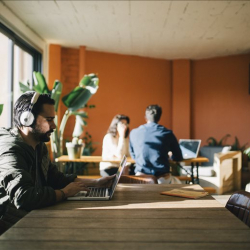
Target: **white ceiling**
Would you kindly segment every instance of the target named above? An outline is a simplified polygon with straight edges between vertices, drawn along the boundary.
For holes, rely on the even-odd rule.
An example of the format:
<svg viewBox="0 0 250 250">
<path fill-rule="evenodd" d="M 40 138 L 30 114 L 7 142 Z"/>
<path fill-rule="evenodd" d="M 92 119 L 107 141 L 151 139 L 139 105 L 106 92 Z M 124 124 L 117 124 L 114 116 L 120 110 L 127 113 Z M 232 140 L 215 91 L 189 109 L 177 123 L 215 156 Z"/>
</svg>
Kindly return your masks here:
<svg viewBox="0 0 250 250">
<path fill-rule="evenodd" d="M 61 1 L 57 0 L 51 1 L 5 1 L 1 2 L 6 6 L 30 28 L 48 43 L 60 44 L 65 47 L 74 47 L 85 46 L 89 50 L 167 59 L 176 59 L 180 58 L 197 59 L 239 54 L 250 52 L 250 1 L 181 1 L 177 0 L 173 1 Z"/>
</svg>

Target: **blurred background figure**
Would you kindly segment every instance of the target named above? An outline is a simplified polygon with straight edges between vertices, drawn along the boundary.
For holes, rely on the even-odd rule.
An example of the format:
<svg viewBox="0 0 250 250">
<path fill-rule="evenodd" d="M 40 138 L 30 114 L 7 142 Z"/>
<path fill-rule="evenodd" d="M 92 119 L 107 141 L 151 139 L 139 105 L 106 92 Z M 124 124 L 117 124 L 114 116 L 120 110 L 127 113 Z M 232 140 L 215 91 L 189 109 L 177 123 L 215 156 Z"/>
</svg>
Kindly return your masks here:
<svg viewBox="0 0 250 250">
<path fill-rule="evenodd" d="M 130 156 L 129 151 L 129 141 L 128 137 L 129 133 L 129 124 L 130 120 L 128 116 L 120 114 L 118 114 L 112 120 L 106 135 L 104 136 L 102 148 L 102 156 L 103 160 L 121 159 L 123 155 Z M 103 176 L 107 176 L 115 174 L 118 170 L 119 164 L 110 162 L 100 162 L 100 175 Z M 123 174 L 129 174 L 129 169 L 130 165 L 131 164 L 127 163 L 127 167 L 124 169 Z"/>
<path fill-rule="evenodd" d="M 146 124 L 140 126 L 132 130 L 130 136 L 130 152 L 131 156 L 136 162 L 135 175 L 153 175 L 157 178 L 158 184 L 181 184 L 181 182 L 175 177 L 171 175 L 170 171 L 170 167 L 168 159 L 169 157 L 168 153 L 171 151 L 171 158 L 175 161 L 180 161 L 183 159 L 181 150 L 178 143 L 177 139 L 172 131 L 159 124 L 158 123 L 161 117 L 162 113 L 162 108 L 158 105 L 150 105 L 146 108 L 145 115 Z"/>
</svg>

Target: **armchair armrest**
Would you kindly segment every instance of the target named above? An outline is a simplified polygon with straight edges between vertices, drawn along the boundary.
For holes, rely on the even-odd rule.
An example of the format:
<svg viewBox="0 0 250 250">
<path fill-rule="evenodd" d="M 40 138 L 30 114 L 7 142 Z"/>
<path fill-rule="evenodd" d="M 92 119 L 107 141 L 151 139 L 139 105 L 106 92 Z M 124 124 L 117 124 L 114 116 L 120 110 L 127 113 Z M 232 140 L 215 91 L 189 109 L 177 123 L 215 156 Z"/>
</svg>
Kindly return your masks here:
<svg viewBox="0 0 250 250">
<path fill-rule="evenodd" d="M 230 152 L 222 153 L 218 153 L 214 154 L 214 169 L 216 173 L 216 177 L 218 178 L 218 183 L 221 190 L 220 192 L 223 193 L 235 190 L 240 190 L 241 188 L 241 177 L 242 159 L 242 155 L 241 151 L 228 151 Z"/>
</svg>

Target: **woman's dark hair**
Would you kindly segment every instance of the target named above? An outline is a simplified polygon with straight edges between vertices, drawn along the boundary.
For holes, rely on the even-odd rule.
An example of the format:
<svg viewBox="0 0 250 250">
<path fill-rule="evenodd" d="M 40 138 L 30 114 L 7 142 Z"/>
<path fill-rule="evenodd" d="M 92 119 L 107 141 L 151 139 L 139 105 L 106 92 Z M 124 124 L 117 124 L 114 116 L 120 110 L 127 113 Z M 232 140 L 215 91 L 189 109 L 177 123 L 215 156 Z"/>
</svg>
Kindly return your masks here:
<svg viewBox="0 0 250 250">
<path fill-rule="evenodd" d="M 108 133 L 112 134 L 113 137 L 116 137 L 117 131 L 117 125 L 120 121 L 124 119 L 125 120 L 127 121 L 127 125 L 128 123 L 129 125 L 130 121 L 129 117 L 121 114 L 116 115 L 112 120 L 111 123 L 107 132 Z M 127 126 L 127 129 L 125 133 L 125 138 L 127 138 L 129 134 L 129 129 Z"/>
<path fill-rule="evenodd" d="M 24 111 L 28 111 L 31 103 L 31 100 L 35 93 L 34 91 L 29 91 L 27 92 L 26 92 L 19 97 L 15 103 L 14 108 L 14 113 L 13 122 L 15 127 L 21 127 L 23 126 L 20 121 L 20 117 L 21 115 Z M 37 116 L 42 112 L 43 104 L 49 104 L 54 105 L 55 103 L 55 101 L 51 98 L 49 94 L 40 94 L 38 99 L 36 103 L 34 105 L 32 109 L 32 113 L 34 116 L 36 121 Z"/>
</svg>

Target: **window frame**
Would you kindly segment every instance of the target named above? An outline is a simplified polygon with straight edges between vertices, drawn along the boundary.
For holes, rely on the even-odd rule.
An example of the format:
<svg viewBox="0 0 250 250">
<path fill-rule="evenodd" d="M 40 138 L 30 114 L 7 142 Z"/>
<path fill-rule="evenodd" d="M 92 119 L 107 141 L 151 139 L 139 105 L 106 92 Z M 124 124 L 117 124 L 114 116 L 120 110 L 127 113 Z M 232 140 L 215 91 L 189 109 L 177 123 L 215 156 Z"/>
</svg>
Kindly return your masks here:
<svg viewBox="0 0 250 250">
<path fill-rule="evenodd" d="M 13 93 L 14 85 L 14 45 L 16 45 L 26 52 L 32 56 L 33 60 L 32 70 L 31 74 L 33 71 L 37 71 L 42 72 L 42 54 L 31 45 L 6 26 L 1 22 L 0 23 L 0 32 L 2 33 L 11 40 L 10 44 L 9 45 L 9 55 L 10 59 L 9 66 L 10 70 L 8 73 L 9 90 L 12 94 Z M 10 101 L 10 105 L 8 108 L 8 112 L 10 112 L 10 121 L 9 121 L 12 127 L 13 119 L 13 113 L 12 111 L 14 106 L 13 97 L 12 97 Z M 31 84 L 33 85 L 33 78 Z"/>
<path fill-rule="evenodd" d="M 2 23 L 0 21 L 0 31 L 4 34 L 10 39 L 11 39 L 14 44 L 18 46 L 25 51 L 30 54 L 33 58 L 33 71 L 37 71 L 41 72 L 42 70 L 42 54 L 32 46 L 21 38 L 21 37 L 16 34 Z M 14 45 L 13 46 L 14 48 Z"/>
</svg>

